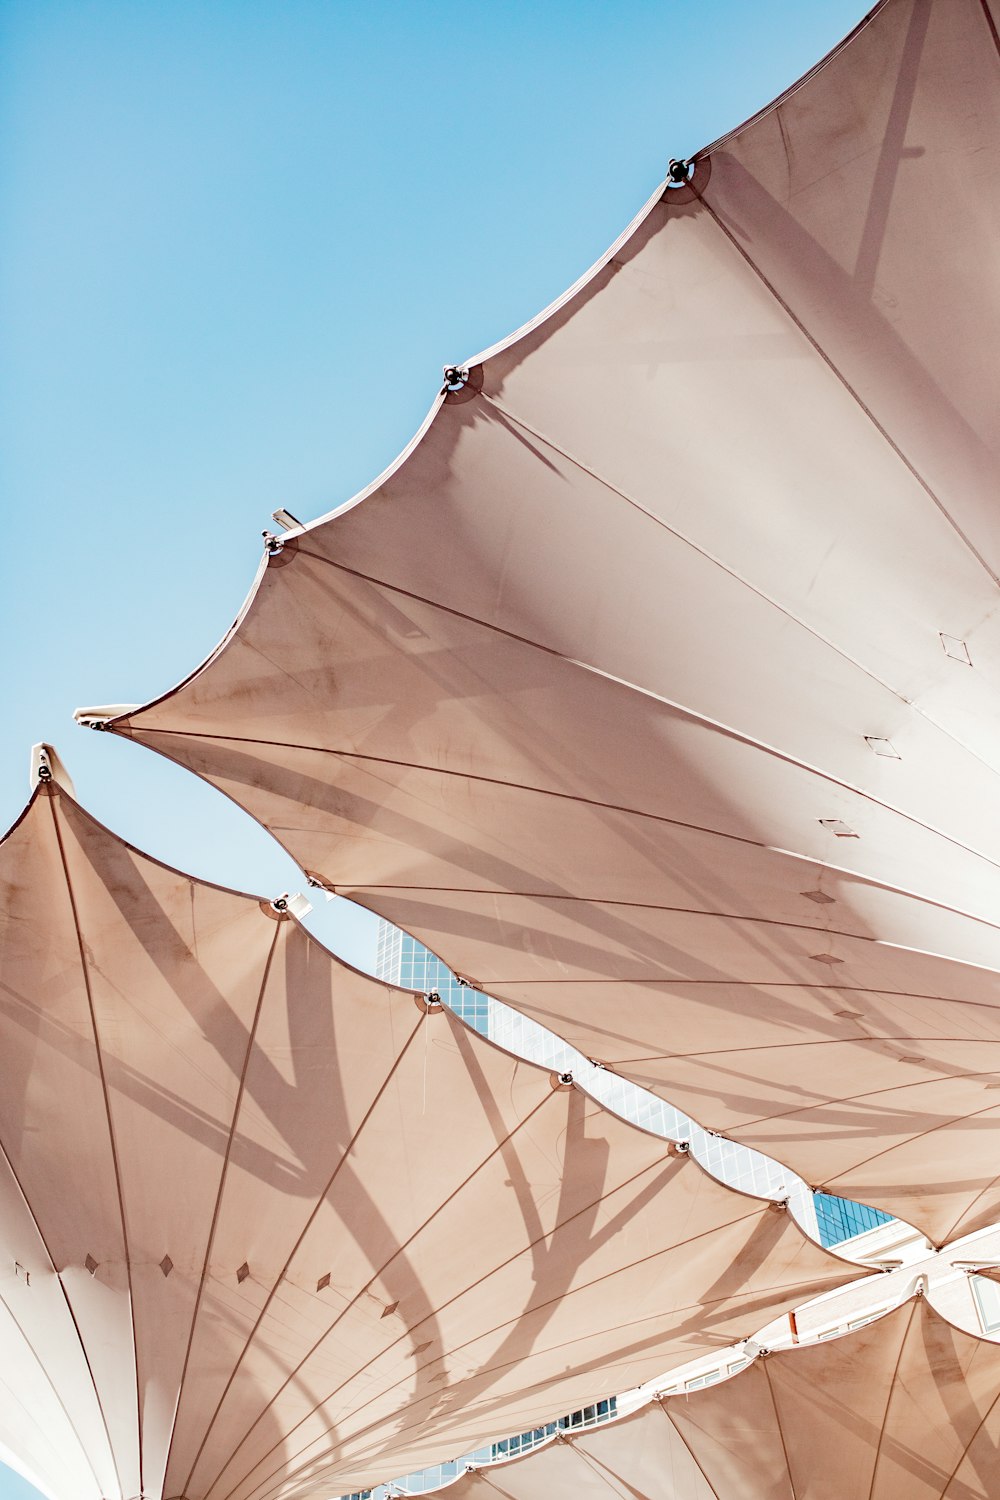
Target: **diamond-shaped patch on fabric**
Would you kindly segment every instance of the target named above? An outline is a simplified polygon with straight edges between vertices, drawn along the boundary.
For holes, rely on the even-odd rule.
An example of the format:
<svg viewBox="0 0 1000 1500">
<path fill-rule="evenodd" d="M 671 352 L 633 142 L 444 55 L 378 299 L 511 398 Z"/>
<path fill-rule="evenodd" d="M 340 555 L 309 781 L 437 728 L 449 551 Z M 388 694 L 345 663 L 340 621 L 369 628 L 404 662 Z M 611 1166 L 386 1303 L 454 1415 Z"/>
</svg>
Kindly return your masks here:
<svg viewBox="0 0 1000 1500">
<path fill-rule="evenodd" d="M 865 741 L 876 755 L 885 758 L 902 759 L 889 739 L 883 737 L 865 735 Z"/>
<path fill-rule="evenodd" d="M 241 1284 L 249 1277 L 250 1273 L 249 1267 L 247 1262 L 244 1262 L 237 1270 L 236 1274 L 238 1283 Z"/>
<path fill-rule="evenodd" d="M 964 640 L 951 636 L 943 632 L 939 632 L 940 638 L 946 655 L 950 658 L 970 666 L 972 665 L 968 648 Z"/>
</svg>

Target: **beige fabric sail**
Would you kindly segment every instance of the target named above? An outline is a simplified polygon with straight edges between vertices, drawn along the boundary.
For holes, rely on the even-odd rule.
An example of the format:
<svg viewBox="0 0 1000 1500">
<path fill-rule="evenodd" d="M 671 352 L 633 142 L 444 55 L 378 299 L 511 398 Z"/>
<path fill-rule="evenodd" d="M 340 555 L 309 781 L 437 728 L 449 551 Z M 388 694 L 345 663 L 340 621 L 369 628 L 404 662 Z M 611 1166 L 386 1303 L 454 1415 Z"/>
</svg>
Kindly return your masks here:
<svg viewBox="0 0 1000 1500">
<path fill-rule="evenodd" d="M 289 537 L 269 559 L 235 630 L 199 671 L 165 697 L 110 724 L 209 779 L 269 827 L 305 868 L 414 933 L 463 975 L 541 1019 L 591 1055 L 654 1087 L 707 1124 L 783 1159 L 809 1181 L 910 1218 L 939 1242 L 1000 1217 L 996 1164 L 1000 853 L 998 819 L 1000 647 L 996 352 L 1000 341 L 1000 63 L 994 14 L 985 0 L 887 0 L 827 62 L 772 109 L 696 160 L 690 182 L 657 193 L 607 259 L 547 315 L 451 381 L 417 442 L 361 501 Z"/>
<path fill-rule="evenodd" d="M 331 1475 L 323 1494 L 416 1466 L 642 1381 L 695 1352 L 748 1335 L 785 1308 L 844 1279 L 849 1267 L 808 1240 L 781 1207 L 725 1188 L 682 1152 L 608 1114 L 578 1090 L 496 1048 L 445 1010 L 346 968 L 272 904 L 195 881 L 133 850 L 47 781 L 0 849 L 0 1436 L 58 1497 L 218 1500 L 310 1492 L 314 1474 Z"/>
<path fill-rule="evenodd" d="M 466 1473 L 444 1491 L 449 1500 L 542 1500 L 565 1495 L 584 1500 L 788 1500 L 846 1500 L 993 1500 L 1000 1488 L 1000 1347 L 959 1331 L 918 1298 L 862 1329 L 837 1340 L 764 1356 L 730 1380 L 686 1395 L 663 1397 L 622 1420 L 567 1436 L 514 1461 Z"/>
</svg>

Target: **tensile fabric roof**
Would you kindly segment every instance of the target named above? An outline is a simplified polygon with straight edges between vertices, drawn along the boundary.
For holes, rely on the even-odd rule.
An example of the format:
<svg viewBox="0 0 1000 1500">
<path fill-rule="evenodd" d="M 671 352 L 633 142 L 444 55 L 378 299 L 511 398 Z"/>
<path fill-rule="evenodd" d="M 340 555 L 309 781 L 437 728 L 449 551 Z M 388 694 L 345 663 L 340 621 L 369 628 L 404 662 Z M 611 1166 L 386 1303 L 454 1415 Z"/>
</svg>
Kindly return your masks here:
<svg viewBox="0 0 1000 1500">
<path fill-rule="evenodd" d="M 575 1086 L 500 1050 L 434 1001 L 354 972 L 318 945 L 286 907 L 194 880 L 140 853 L 94 820 L 47 771 L 20 820 L 0 844 L 0 1314 L 3 1351 L 0 1439 L 54 1495 L 107 1500 L 261 1500 L 273 1496 L 328 1496 L 431 1461 L 655 1376 L 671 1363 L 749 1335 L 787 1307 L 851 1276 L 849 1266 L 805 1237 L 784 1207 L 728 1189 L 682 1152 L 604 1110 Z"/>
<path fill-rule="evenodd" d="M 541 1500 L 572 1495 L 575 1500 L 799 1500 L 846 1500 L 993 1500 L 1000 1482 L 1000 1347 L 959 1331 L 918 1297 L 862 1329 L 835 1340 L 760 1356 L 740 1375 L 689 1394 L 661 1397 L 625 1418 L 592 1429 L 566 1433 L 537 1451 L 507 1463 L 467 1472 L 441 1493 L 451 1500 Z"/>
<path fill-rule="evenodd" d="M 903 1215 L 940 1243 L 1000 1216 L 996 1151 L 1000 979 L 1000 822 L 994 817 L 1000 765 L 1000 477 L 994 365 L 1000 334 L 1000 51 L 995 0 L 885 0 L 820 67 L 758 118 L 672 173 L 599 266 L 518 336 L 450 374 L 426 425 L 395 466 L 351 506 L 273 543 L 251 598 L 228 639 L 182 686 L 138 710 L 97 719 L 203 775 L 264 823 L 315 878 L 399 923 L 467 977 L 716 1128 L 784 1160 L 810 1182 Z"/>
</svg>

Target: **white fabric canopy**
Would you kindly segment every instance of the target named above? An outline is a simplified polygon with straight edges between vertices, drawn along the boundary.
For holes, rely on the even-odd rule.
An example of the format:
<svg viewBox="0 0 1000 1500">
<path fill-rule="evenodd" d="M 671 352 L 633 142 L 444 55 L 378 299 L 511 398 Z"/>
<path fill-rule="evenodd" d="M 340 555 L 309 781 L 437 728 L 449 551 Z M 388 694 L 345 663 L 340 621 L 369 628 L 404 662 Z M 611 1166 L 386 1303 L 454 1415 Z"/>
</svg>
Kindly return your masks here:
<svg viewBox="0 0 1000 1500">
<path fill-rule="evenodd" d="M 784 1500 L 855 1500 L 993 1500 L 1000 1488 L 1000 1347 L 957 1330 L 921 1300 L 911 1302 L 844 1338 L 762 1357 L 731 1380 L 684 1395 L 663 1397 L 620 1421 L 566 1435 L 519 1459 L 467 1473 L 443 1492 L 449 1500 L 545 1500 L 565 1496 L 580 1500 Z"/>
<path fill-rule="evenodd" d="M 233 633 L 184 685 L 110 725 L 196 771 L 248 809 L 315 875 L 412 931 L 457 970 L 718 1129 L 783 1159 L 811 1182 L 907 1216 L 940 1242 L 1000 1216 L 995 1154 L 1000 982 L 1000 822 L 994 816 L 1000 766 L 1000 509 L 994 360 L 1000 334 L 1000 62 L 992 0 L 888 0 L 801 86 L 695 162 L 690 183 L 657 192 L 606 260 L 544 317 L 472 365 L 467 384 L 442 395 L 417 441 L 359 503 L 290 536 L 270 558 Z"/>
<path fill-rule="evenodd" d="M 272 904 L 195 881 L 140 854 L 93 820 L 53 781 L 41 785 L 0 852 L 0 1437 L 53 1492 L 70 1500 L 322 1496 L 422 1464 L 652 1377 L 669 1364 L 751 1333 L 785 1308 L 841 1281 L 849 1267 L 805 1238 L 786 1211 L 722 1186 L 695 1162 L 481 1038 L 450 1013 L 345 967 Z"/>
</svg>

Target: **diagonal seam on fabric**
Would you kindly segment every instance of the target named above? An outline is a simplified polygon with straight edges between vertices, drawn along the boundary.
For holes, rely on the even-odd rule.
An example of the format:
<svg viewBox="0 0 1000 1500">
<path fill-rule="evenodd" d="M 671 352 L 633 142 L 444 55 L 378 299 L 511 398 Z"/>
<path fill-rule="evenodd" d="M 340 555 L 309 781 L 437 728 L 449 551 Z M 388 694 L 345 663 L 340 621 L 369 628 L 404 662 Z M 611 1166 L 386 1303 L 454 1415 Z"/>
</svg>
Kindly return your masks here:
<svg viewBox="0 0 1000 1500">
<path fill-rule="evenodd" d="M 1000 32 L 998 32 L 997 25 L 989 5 L 988 0 L 980 0 L 980 5 L 995 48 L 1000 57 Z"/>
<path fill-rule="evenodd" d="M 433 599 L 358 570 L 323 555 L 300 549 L 304 556 L 375 586 L 411 599 L 541 652 L 585 672 L 658 704 L 739 743 L 846 790 L 965 851 L 999 868 L 1000 862 L 929 823 L 837 775 L 784 750 L 642 685 L 620 677 L 589 662 L 570 657 L 555 648 Z M 928 723 L 939 733 L 975 760 L 993 775 L 1000 778 L 1000 771 L 885 682 L 756 589 L 743 578 L 740 582 L 842 657 Z M 614 493 L 667 529 L 673 531 L 661 519 L 545 437 L 512 415 L 514 420 Z M 195 738 L 228 738 L 224 736 L 198 735 L 188 731 L 149 731 L 186 734 Z M 413 769 L 435 770 L 439 769 L 413 763 Z M 352 758 L 379 760 L 384 758 L 356 755 Z M 351 756 L 352 751 L 325 752 Z M 450 771 L 442 774 L 461 775 L 465 773 Z M 517 785 L 500 780 L 499 785 Z M 317 749 L 321 747 L 293 747 Z"/>
<path fill-rule="evenodd" d="M 121 1483 L 112 1442 L 99 1391 L 81 1331 L 67 1293 L 42 1229 L 4 1144 L 0 1140 L 0 1152 L 23 1201 L 43 1247 L 67 1313 L 72 1323 L 83 1359 L 88 1373 L 107 1441 L 109 1451 L 121 1489 Z M 0 1296 L 0 1300 L 29 1348 L 55 1399 L 66 1417 L 67 1422 L 77 1439 L 81 1452 L 94 1480 L 96 1490 L 100 1491 L 101 1485 L 86 1445 L 57 1388 L 46 1366 L 39 1356 L 6 1296 Z"/>
<path fill-rule="evenodd" d="M 111 1109 L 110 1097 L 93 996 L 90 973 L 73 885 L 56 807 L 58 796 L 48 799 L 74 927 L 94 1042 L 95 1053 L 105 1110 L 115 1181 L 127 1277 L 136 1403 L 136 1424 L 140 1490 L 143 1485 L 143 1421 L 139 1377 L 132 1270 L 126 1221 L 120 1163 Z M 116 1472 L 124 1495 L 117 1459 L 113 1452 Z"/>
<path fill-rule="evenodd" d="M 433 1220 L 497 1153 L 503 1149 L 520 1129 L 529 1122 L 546 1101 L 546 1095 L 539 1102 L 518 1124 L 473 1170 L 452 1192 L 413 1232 L 406 1241 L 395 1250 L 393 1254 L 371 1277 L 369 1284 L 379 1279 L 398 1256 L 403 1253 Z M 342 1309 L 302 1358 L 247 1429 L 243 1441 L 265 1416 L 286 1388 L 293 1382 L 300 1371 L 324 1341 L 328 1338 L 343 1319 L 359 1301 L 364 1292 L 363 1287 Z M 418 1022 L 396 1060 L 392 1069 L 351 1140 L 337 1169 L 327 1186 L 309 1222 L 311 1224 L 332 1183 L 384 1092 L 409 1046 L 427 1018 L 427 1012 L 420 1014 Z M 233 1374 L 248 1350 L 270 1302 L 270 1296 L 249 1336 Z M 308 1223 L 288 1259 L 281 1275 L 285 1274 L 304 1237 Z M 205 1489 L 209 1492 L 222 1474 L 220 1470 Z M 217 1416 L 225 1396 L 224 1392 L 213 1417 Z M 227 1460 L 227 1464 L 240 1448 L 236 1447 Z"/>
<path fill-rule="evenodd" d="M 624 1500 L 641 1500 L 639 1493 L 633 1486 L 619 1476 L 606 1464 L 585 1450 L 580 1444 L 577 1436 L 567 1435 L 565 1445 L 576 1457 L 584 1463 L 590 1472 L 596 1474 L 606 1491 L 615 1500 L 623 1500 L 623 1487 L 630 1493 Z"/>
<path fill-rule="evenodd" d="M 915 1299 L 911 1306 L 900 1342 L 890 1382 L 877 1440 L 868 1495 L 868 1500 L 873 1500 L 875 1484 L 888 1417 L 896 1387 L 897 1376 L 918 1304 Z"/>
<path fill-rule="evenodd" d="M 685 1449 L 701 1474 L 716 1500 L 724 1500 L 710 1479 L 699 1458 L 674 1419 L 664 1398 L 658 1398 L 656 1404 L 680 1440 Z"/>
<path fill-rule="evenodd" d="M 979 1435 L 1000 1401 L 1000 1392 L 998 1392 L 977 1425 L 975 1430 L 965 1445 L 962 1453 L 948 1477 L 940 1494 L 939 1500 L 946 1500 L 952 1483 L 965 1460 L 973 1443 Z"/>
<path fill-rule="evenodd" d="M 946 507 L 929 482 L 906 455 L 840 368 L 798 316 L 707 200 L 702 197 L 701 202 L 721 232 L 755 274 L 764 287 L 828 368 L 894 454 L 935 506 L 969 553 L 995 585 L 1000 589 L 1000 577 Z"/>
<path fill-rule="evenodd" d="M 775 1395 L 769 1371 L 766 1355 L 761 1361 L 771 1402 L 788 1478 L 789 1489 L 791 1493 L 791 1500 L 798 1500 L 793 1479 L 787 1444 Z"/>
<path fill-rule="evenodd" d="M 836 867 L 813 856 L 779 849 L 765 841 L 668 816 L 584 796 L 471 772 L 352 751 L 286 742 L 164 728 L 146 729 L 140 726 L 133 731 L 133 737 L 146 734 L 180 739 L 207 740 L 225 743 L 261 745 L 415 770 L 433 775 L 483 783 L 633 816 L 779 853 L 785 853 L 825 869 Z M 995 858 L 896 806 L 847 781 L 784 752 L 680 706 L 660 699 L 664 706 L 712 728 L 727 737 L 834 785 L 999 870 L 1000 858 Z M 883 888 L 896 889 L 885 882 L 853 871 L 847 871 Z M 939 907 L 944 903 L 920 895 Z M 160 751 L 169 759 L 178 759 Z"/>
<path fill-rule="evenodd" d="M 248 1037 L 231 1122 L 220 1172 L 219 1181 L 188 1337 L 184 1360 L 178 1384 L 163 1468 L 164 1477 L 168 1472 L 175 1439 L 181 1402 L 210 1264 L 234 1141 L 245 1089 L 247 1075 L 262 1011 L 265 994 L 274 956 L 284 925 L 276 924 L 268 947 L 253 1018 Z M 187 1480 L 179 1492 L 183 1494 L 187 1486 Z"/>
</svg>

